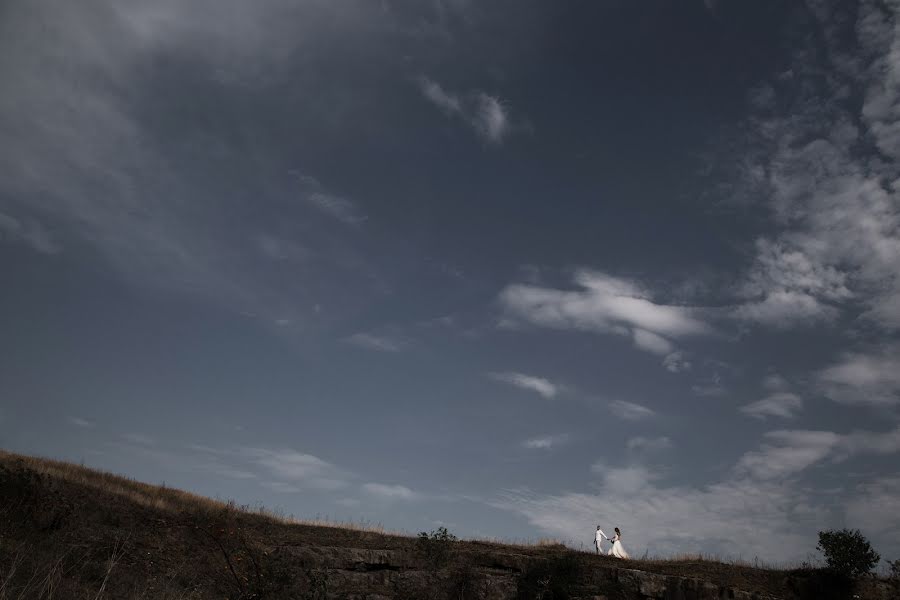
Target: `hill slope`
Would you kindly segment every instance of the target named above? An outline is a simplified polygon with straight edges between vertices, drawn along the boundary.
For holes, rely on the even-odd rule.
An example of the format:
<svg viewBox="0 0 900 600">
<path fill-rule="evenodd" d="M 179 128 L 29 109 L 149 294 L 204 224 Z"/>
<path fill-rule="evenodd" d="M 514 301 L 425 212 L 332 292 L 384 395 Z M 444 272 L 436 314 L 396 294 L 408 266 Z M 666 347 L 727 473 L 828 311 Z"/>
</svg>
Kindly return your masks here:
<svg viewBox="0 0 900 600">
<path fill-rule="evenodd" d="M 293 523 L 173 489 L 148 485 L 71 464 L 0 452 L 0 600 L 41 598 L 78 599 L 256 599 L 513 598 L 697 599 L 718 598 L 842 598 L 851 592 L 820 583 L 813 572 L 784 572 L 702 561 L 623 561 L 553 546 L 525 546 L 407 537 L 357 529 Z M 893 599 L 898 590 L 873 579 L 853 590 L 864 598 Z"/>
</svg>

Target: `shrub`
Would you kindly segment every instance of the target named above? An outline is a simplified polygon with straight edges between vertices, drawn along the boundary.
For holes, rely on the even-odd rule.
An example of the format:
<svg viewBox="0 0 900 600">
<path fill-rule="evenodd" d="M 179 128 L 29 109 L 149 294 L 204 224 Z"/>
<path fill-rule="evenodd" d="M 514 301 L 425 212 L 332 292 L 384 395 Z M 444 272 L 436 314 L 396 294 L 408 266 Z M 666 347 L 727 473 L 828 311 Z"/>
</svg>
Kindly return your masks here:
<svg viewBox="0 0 900 600">
<path fill-rule="evenodd" d="M 430 533 L 423 531 L 418 534 L 417 541 L 417 548 L 421 552 L 428 563 L 434 568 L 439 568 L 445 564 L 451 556 L 453 543 L 457 541 L 457 537 L 450 533 L 446 528 L 442 526 Z"/>
<path fill-rule="evenodd" d="M 842 529 L 819 532 L 819 540 L 817 549 L 823 553 L 828 569 L 839 575 L 851 578 L 855 578 L 869 573 L 880 560 L 880 556 L 871 546 L 867 539 L 857 530 Z"/>
<path fill-rule="evenodd" d="M 889 573 L 889 578 L 895 581 L 900 582 L 900 559 L 897 559 L 893 561 L 888 561 Z"/>
</svg>

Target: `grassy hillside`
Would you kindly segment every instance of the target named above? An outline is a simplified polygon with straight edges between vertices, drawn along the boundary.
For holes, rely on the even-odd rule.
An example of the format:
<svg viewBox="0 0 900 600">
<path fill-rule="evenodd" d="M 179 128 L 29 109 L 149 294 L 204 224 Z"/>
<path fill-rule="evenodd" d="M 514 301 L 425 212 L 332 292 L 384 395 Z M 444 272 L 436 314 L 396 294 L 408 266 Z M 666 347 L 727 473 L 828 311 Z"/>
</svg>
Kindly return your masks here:
<svg viewBox="0 0 900 600">
<path fill-rule="evenodd" d="M 369 528 L 294 521 L 168 488 L 149 485 L 76 465 L 0 452 L 0 599 L 207 599 L 255 600 L 283 598 L 655 598 L 822 598 L 810 573 L 780 571 L 687 558 L 667 561 L 619 561 L 550 544 L 518 545 L 394 535 Z M 872 580 L 855 591 L 866 598 L 889 598 L 896 590 Z"/>
</svg>

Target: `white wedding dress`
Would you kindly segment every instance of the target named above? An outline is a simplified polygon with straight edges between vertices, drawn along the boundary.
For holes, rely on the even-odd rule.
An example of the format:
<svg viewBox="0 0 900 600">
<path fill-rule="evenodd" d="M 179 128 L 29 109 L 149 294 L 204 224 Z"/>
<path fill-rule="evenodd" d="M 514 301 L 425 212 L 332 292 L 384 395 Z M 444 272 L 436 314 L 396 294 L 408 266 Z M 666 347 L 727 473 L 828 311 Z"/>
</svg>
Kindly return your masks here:
<svg viewBox="0 0 900 600">
<path fill-rule="evenodd" d="M 620 540 L 620 537 L 617 533 L 611 540 L 613 543 L 613 545 L 608 552 L 608 555 L 623 559 L 628 559 L 629 557 L 622 544 Z"/>
</svg>

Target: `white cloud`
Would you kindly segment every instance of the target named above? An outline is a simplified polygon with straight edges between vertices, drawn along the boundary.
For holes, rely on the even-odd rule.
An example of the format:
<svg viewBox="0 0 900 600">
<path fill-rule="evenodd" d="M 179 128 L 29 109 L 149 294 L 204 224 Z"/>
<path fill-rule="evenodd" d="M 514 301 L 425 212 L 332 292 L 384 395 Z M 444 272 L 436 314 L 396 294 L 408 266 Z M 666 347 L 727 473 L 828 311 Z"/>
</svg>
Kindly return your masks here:
<svg viewBox="0 0 900 600">
<path fill-rule="evenodd" d="M 371 350 L 386 352 L 398 352 L 404 348 L 406 344 L 399 340 L 363 332 L 359 332 L 344 339 L 346 342 L 359 347 Z"/>
<path fill-rule="evenodd" d="M 649 438 L 641 436 L 637 436 L 629 439 L 626 443 L 626 447 L 632 451 L 654 452 L 671 449 L 673 445 L 669 437 L 664 436 Z"/>
<path fill-rule="evenodd" d="M 670 354 L 673 350 L 673 345 L 668 340 L 661 336 L 643 329 L 635 328 L 632 332 L 635 345 L 641 349 L 653 353 L 663 355 Z"/>
<path fill-rule="evenodd" d="M 764 377 L 762 383 L 762 387 L 770 392 L 783 391 L 788 389 L 789 385 L 786 379 L 777 373 L 773 373 Z"/>
<path fill-rule="evenodd" d="M 308 202 L 320 210 L 330 215 L 336 219 L 346 224 L 357 226 L 364 222 L 366 218 L 359 210 L 354 203 L 344 198 L 335 195 L 317 191 L 309 194 L 306 198 Z"/>
<path fill-rule="evenodd" d="M 79 427 L 86 428 L 94 427 L 94 423 L 85 419 L 77 417 L 69 417 L 69 422 L 74 425 Z"/>
<path fill-rule="evenodd" d="M 615 490 L 624 495 L 631 495 L 640 493 L 644 489 L 650 487 L 651 483 L 659 478 L 658 475 L 641 465 L 634 465 L 623 467 L 612 467 L 603 461 L 598 461 L 590 467 L 592 472 L 601 476 L 604 488 Z"/>
<path fill-rule="evenodd" d="M 686 371 L 691 369 L 692 363 L 686 359 L 684 353 L 680 351 L 676 351 L 669 354 L 665 357 L 662 364 L 669 371 L 675 373 Z"/>
<path fill-rule="evenodd" d="M 598 490 L 588 493 L 567 492 L 554 495 L 539 495 L 526 490 L 508 490 L 492 503 L 496 507 L 518 513 L 545 534 L 565 540 L 575 547 L 591 542 L 594 525 L 599 521 L 607 527 L 621 527 L 625 547 L 634 555 L 641 555 L 645 550 L 654 555 L 700 552 L 725 556 L 764 556 L 773 561 L 794 559 L 804 556 L 822 518 L 821 514 L 809 514 L 806 495 L 783 483 L 731 480 L 700 487 L 658 485 L 658 478 L 645 469 L 628 468 L 605 471 Z"/>
<path fill-rule="evenodd" d="M 752 321 L 777 328 L 788 328 L 798 324 L 821 320 L 827 321 L 837 317 L 837 311 L 832 307 L 823 304 L 814 297 L 806 293 L 786 290 L 771 290 L 766 293 L 764 298 L 758 301 L 750 302 L 740 305 L 734 309 L 734 316 L 742 320 Z"/>
<path fill-rule="evenodd" d="M 696 335 L 712 334 L 712 328 L 698 317 L 699 310 L 694 308 L 659 304 L 654 303 L 647 292 L 633 282 L 595 271 L 579 270 L 574 279 L 580 290 L 562 290 L 534 285 L 518 284 L 509 285 L 500 293 L 500 302 L 505 311 L 507 321 L 519 320 L 539 326 L 557 329 L 571 329 L 632 337 L 635 347 L 657 354 L 672 354 L 674 347 L 668 339 Z"/>
<path fill-rule="evenodd" d="M 406 486 L 398 485 L 393 485 L 378 483 L 366 483 L 362 485 L 363 490 L 370 495 L 389 500 L 412 500 L 417 498 L 418 494 Z"/>
<path fill-rule="evenodd" d="M 837 402 L 854 405 L 891 406 L 900 403 L 900 345 L 893 344 L 873 353 L 846 353 L 835 363 L 817 373 L 817 383 L 825 395 Z"/>
<path fill-rule="evenodd" d="M 546 379 L 520 373 L 512 372 L 504 372 L 500 373 L 490 373 L 489 377 L 494 380 L 512 385 L 526 390 L 533 391 L 548 399 L 556 396 L 560 390 L 559 386 Z"/>
<path fill-rule="evenodd" d="M 900 425 L 892 430 L 881 432 L 858 430 L 845 434 L 840 434 L 828 431 L 788 430 L 777 430 L 765 434 L 766 441 L 759 450 L 748 452 L 742 456 L 736 467 L 738 472 L 748 474 L 758 479 L 772 479 L 792 476 L 827 459 L 838 462 L 860 454 L 886 455 L 900 452 Z"/>
<path fill-rule="evenodd" d="M 280 487 L 280 491 L 289 491 L 287 487 L 308 488 L 329 491 L 345 488 L 350 475 L 342 469 L 313 455 L 302 453 L 288 448 L 277 450 L 258 448 L 243 448 L 237 451 L 237 456 L 266 469 L 270 475 L 277 478 L 276 484 Z"/>
<path fill-rule="evenodd" d="M 746 414 L 754 417 L 763 419 L 768 416 L 788 418 L 794 418 L 796 412 L 802 409 L 803 405 L 802 399 L 795 394 L 788 392 L 775 392 L 758 401 L 743 406 L 740 410 Z"/>
<path fill-rule="evenodd" d="M 567 434 L 557 434 L 553 435 L 547 435 L 535 437 L 527 440 L 522 443 L 523 447 L 530 449 L 544 449 L 548 450 L 556 446 L 558 446 L 568 442 L 570 436 Z"/>
<path fill-rule="evenodd" d="M 823 49 L 799 40 L 791 78 L 771 82 L 783 114 L 773 113 L 771 108 L 750 118 L 756 135 L 739 162 L 746 164 L 746 179 L 751 188 L 768 196 L 777 233 L 757 242 L 757 255 L 742 290 L 747 302 L 735 311 L 736 317 L 782 328 L 819 321 L 834 321 L 843 311 L 859 315 L 884 329 L 900 328 L 900 270 L 900 206 L 898 199 L 896 158 L 900 156 L 900 65 L 897 59 L 900 42 L 898 6 L 863 2 L 859 8 L 855 32 L 842 27 L 827 11 L 814 11 L 822 32 Z M 861 90 L 865 96 L 861 111 L 852 113 L 846 100 L 849 90 Z M 853 33 L 861 50 L 853 49 Z"/>
<path fill-rule="evenodd" d="M 462 112 L 462 103 L 458 95 L 449 93 L 444 90 L 440 84 L 430 79 L 422 77 L 419 82 L 422 94 L 439 108 L 449 115 Z"/>
<path fill-rule="evenodd" d="M 634 403 L 621 400 L 616 400 L 608 404 L 609 410 L 616 416 L 625 420 L 635 421 L 651 417 L 657 414 L 652 410 L 639 404 Z"/>
<path fill-rule="evenodd" d="M 886 455 L 900 452 L 900 425 L 884 433 L 860 430 L 854 431 L 842 437 L 840 445 L 837 450 L 836 458 L 843 459 L 861 453 Z"/>
<path fill-rule="evenodd" d="M 841 436 L 835 433 L 826 431 L 815 431 L 795 430 L 793 431 L 774 431 L 766 434 L 767 443 L 763 444 L 760 450 L 749 452 L 743 455 L 737 465 L 737 471 L 761 480 L 774 479 L 793 475 L 821 461 L 830 454 L 840 444 Z"/>
<path fill-rule="evenodd" d="M 508 113 L 498 97 L 478 90 L 465 94 L 461 94 L 447 91 L 438 83 L 426 77 L 419 79 L 420 90 L 424 97 L 431 102 L 447 115 L 459 118 L 468 124 L 486 141 L 497 144 L 501 143 L 507 135 L 511 132 L 512 128 Z"/>
<path fill-rule="evenodd" d="M 768 433 L 760 449 L 746 453 L 721 481 L 697 486 L 664 484 L 664 474 L 636 464 L 616 468 L 600 461 L 591 467 L 599 479 L 591 493 L 569 492 L 545 495 L 526 490 L 506 490 L 490 504 L 522 516 L 541 531 L 578 547 L 579 542 L 590 542 L 596 521 L 622 528 L 625 547 L 635 555 L 646 550 L 655 555 L 702 552 L 729 557 L 765 556 L 770 561 L 796 561 L 806 556 L 822 523 L 841 519 L 834 506 L 834 499 L 797 483 L 795 476 L 809 467 L 847 452 L 869 452 L 848 439 L 879 440 L 878 452 L 900 451 L 892 440 L 900 437 L 900 431 L 886 433 L 860 432 L 844 435 L 820 431 L 780 431 Z M 846 514 L 869 531 L 878 533 L 885 525 L 894 532 L 900 523 L 897 518 L 898 481 L 889 477 L 859 486 L 847 505 Z"/>
</svg>

